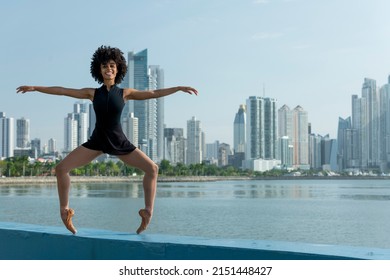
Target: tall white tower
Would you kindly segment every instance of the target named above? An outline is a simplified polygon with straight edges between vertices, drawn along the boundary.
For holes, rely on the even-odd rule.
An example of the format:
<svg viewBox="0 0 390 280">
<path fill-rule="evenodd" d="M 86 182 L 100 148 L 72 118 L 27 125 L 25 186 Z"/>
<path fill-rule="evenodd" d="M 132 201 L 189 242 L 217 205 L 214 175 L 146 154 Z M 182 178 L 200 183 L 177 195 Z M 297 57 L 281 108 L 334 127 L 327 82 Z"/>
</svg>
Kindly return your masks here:
<svg viewBox="0 0 390 280">
<path fill-rule="evenodd" d="M 0 158 L 5 157 L 3 158 L 13 157 L 14 155 L 14 140 L 15 142 L 14 135 L 15 134 L 14 127 L 14 119 L 12 118 L 6 118 L 6 116 L 4 112 L 0 112 Z"/>
<path fill-rule="evenodd" d="M 130 113 L 130 117 L 129 115 L 128 117 L 123 119 L 122 122 L 123 131 L 126 136 L 129 140 L 134 146 L 138 147 L 138 118 L 134 117 L 134 113 Z"/>
<path fill-rule="evenodd" d="M 75 149 L 78 145 L 78 132 L 77 134 L 78 128 L 78 123 L 76 119 L 75 118 L 73 113 L 69 113 L 67 117 L 64 120 L 64 153 L 68 153 Z"/>
<path fill-rule="evenodd" d="M 187 164 L 195 164 L 200 163 L 202 162 L 203 152 L 202 142 L 203 143 L 202 137 L 201 122 L 194 117 L 192 117 L 192 119 L 187 121 Z"/>
</svg>

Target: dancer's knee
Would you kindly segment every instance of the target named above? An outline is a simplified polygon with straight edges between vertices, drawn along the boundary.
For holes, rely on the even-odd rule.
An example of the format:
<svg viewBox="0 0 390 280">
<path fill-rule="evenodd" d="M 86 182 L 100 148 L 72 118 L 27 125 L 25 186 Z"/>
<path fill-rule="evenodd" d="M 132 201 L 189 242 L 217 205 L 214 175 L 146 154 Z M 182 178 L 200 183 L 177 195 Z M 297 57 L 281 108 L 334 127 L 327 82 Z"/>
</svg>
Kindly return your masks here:
<svg viewBox="0 0 390 280">
<path fill-rule="evenodd" d="M 148 171 L 149 176 L 156 177 L 158 176 L 158 172 L 159 168 L 157 164 L 153 163 L 153 165 L 152 163 Z"/>
<path fill-rule="evenodd" d="M 55 168 L 55 171 L 57 176 L 67 174 L 69 173 L 69 171 L 63 164 L 59 163 Z"/>
</svg>

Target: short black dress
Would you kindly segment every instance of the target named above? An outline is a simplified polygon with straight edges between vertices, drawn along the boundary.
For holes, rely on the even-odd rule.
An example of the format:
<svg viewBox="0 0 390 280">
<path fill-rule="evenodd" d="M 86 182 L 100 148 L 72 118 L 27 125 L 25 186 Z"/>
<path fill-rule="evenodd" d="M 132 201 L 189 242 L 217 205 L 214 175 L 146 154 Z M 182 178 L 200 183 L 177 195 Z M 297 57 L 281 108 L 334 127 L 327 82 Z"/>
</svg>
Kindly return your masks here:
<svg viewBox="0 0 390 280">
<path fill-rule="evenodd" d="M 127 138 L 123 132 L 120 121 L 123 108 L 124 108 L 125 103 L 123 99 L 123 89 L 114 85 L 109 92 L 104 84 L 102 87 L 96 89 L 94 94 L 93 105 L 96 117 L 96 124 L 93 132 L 89 140 L 81 145 L 89 149 L 101 151 L 104 153 L 112 155 L 122 155 L 130 153 L 136 149 L 136 148 Z"/>
</svg>

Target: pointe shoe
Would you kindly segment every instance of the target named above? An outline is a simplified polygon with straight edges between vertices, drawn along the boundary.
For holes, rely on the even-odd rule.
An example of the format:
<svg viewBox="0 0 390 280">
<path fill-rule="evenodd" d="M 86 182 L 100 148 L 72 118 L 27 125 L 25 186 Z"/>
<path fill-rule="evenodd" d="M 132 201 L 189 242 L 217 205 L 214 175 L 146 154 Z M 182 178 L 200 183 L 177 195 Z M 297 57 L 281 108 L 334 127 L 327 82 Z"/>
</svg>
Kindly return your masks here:
<svg viewBox="0 0 390 280">
<path fill-rule="evenodd" d="M 77 231 L 72 222 L 72 217 L 73 217 L 75 212 L 74 211 L 73 209 L 69 208 L 70 209 L 66 209 L 67 213 L 66 219 L 63 219 L 64 225 L 65 223 L 66 228 L 74 234 L 76 234 Z"/>
<path fill-rule="evenodd" d="M 139 215 L 140 215 L 142 219 L 141 224 L 137 230 L 137 234 L 139 234 L 145 230 L 147 229 L 147 227 L 149 224 L 152 216 L 149 210 L 145 209 L 141 209 L 140 211 L 139 209 Z"/>
</svg>

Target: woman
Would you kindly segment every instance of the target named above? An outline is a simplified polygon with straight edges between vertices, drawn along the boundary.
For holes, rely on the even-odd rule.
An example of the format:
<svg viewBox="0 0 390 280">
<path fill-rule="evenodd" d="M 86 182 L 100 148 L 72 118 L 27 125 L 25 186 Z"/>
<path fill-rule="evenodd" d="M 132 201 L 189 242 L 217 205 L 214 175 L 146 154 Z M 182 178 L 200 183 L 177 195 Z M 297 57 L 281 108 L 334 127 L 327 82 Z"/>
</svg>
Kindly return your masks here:
<svg viewBox="0 0 390 280">
<path fill-rule="evenodd" d="M 90 67 L 91 76 L 100 84 L 104 84 L 99 88 L 90 88 L 74 89 L 59 87 L 29 86 L 21 86 L 16 89 L 19 94 L 31 91 L 36 91 L 48 94 L 69 96 L 80 99 L 87 99 L 92 100 L 96 116 L 96 126 L 89 140 L 68 154 L 55 168 L 60 205 L 60 212 L 61 218 L 67 229 L 75 235 L 76 229 L 71 221 L 75 211 L 69 207 L 69 201 L 70 179 L 69 172 L 73 169 L 87 164 L 100 155 L 104 153 L 115 155 L 126 164 L 138 168 L 144 172 L 143 185 L 145 201 L 145 208 L 140 210 L 141 224 L 137 230 L 137 235 L 145 230 L 150 223 L 153 213 L 158 171 L 158 167 L 150 158 L 128 141 L 122 130 L 120 123 L 121 114 L 126 101 L 131 100 L 143 100 L 163 97 L 179 91 L 197 95 L 196 88 L 181 86 L 155 90 L 139 90 L 128 88 L 121 89 L 117 86 L 123 79 L 127 71 L 127 65 L 121 50 L 107 46 L 100 46 L 93 55 Z"/>
</svg>

